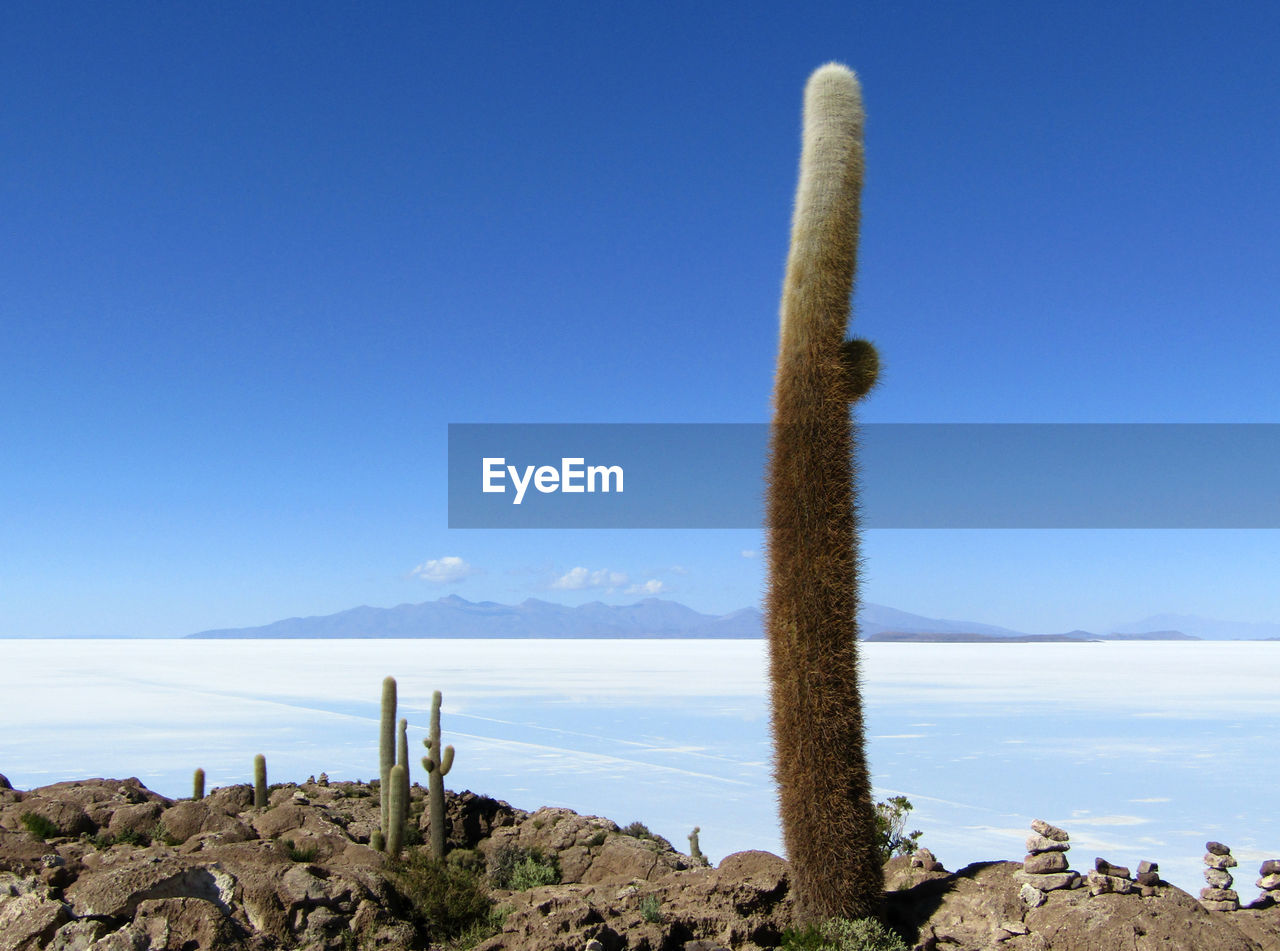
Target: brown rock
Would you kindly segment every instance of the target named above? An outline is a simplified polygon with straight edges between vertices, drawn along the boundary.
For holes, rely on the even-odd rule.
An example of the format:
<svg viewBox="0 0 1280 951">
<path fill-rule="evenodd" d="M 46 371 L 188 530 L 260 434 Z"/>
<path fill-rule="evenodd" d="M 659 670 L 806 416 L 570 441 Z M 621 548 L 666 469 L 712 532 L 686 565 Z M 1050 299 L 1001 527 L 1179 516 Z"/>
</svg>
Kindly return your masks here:
<svg viewBox="0 0 1280 951">
<path fill-rule="evenodd" d="M 1052 840 L 1063 842 L 1069 841 L 1069 836 L 1067 832 L 1059 827 L 1050 824 L 1040 819 L 1034 819 L 1031 824 L 1032 830 L 1038 834 Z"/>
<path fill-rule="evenodd" d="M 1105 894 L 1127 894 L 1133 891 L 1133 884 L 1128 878 L 1108 875 L 1095 870 L 1088 874 L 1087 879 L 1090 894 L 1094 896 Z"/>
<path fill-rule="evenodd" d="M 1027 883 L 1042 891 L 1051 891 L 1074 887 L 1078 877 L 1076 873 L 1072 871 L 1042 874 L 1027 874 L 1021 871 L 1015 876 L 1019 882 Z"/>
<path fill-rule="evenodd" d="M 1268 891 L 1280 889 L 1280 873 L 1273 873 L 1259 877 L 1256 881 L 1256 887 L 1263 890 Z"/>
<path fill-rule="evenodd" d="M 136 942 L 144 939 L 142 946 L 157 951 L 182 951 L 187 948 L 197 948 L 201 951 L 230 951 L 241 947 L 242 929 L 214 904 L 195 898 L 166 898 L 141 902 L 133 921 L 124 931 Z"/>
<path fill-rule="evenodd" d="M 935 855 L 928 848 L 919 848 L 910 856 L 910 865 L 914 868 L 919 868 L 929 872 L 944 871 L 942 864 L 937 860 Z"/>
<path fill-rule="evenodd" d="M 1269 859 L 1262 863 L 1260 869 L 1259 874 L 1265 876 L 1275 874 L 1280 874 L 1280 859 Z"/>
<path fill-rule="evenodd" d="M 119 836 L 123 834 L 139 834 L 149 838 L 155 831 L 162 813 L 162 805 L 154 802 L 137 803 L 118 806 L 110 815 L 106 825 L 106 831 L 113 836 Z"/>
<path fill-rule="evenodd" d="M 1206 909 L 1210 911 L 1229 912 L 1234 912 L 1239 910 L 1239 904 L 1235 901 L 1219 901 L 1207 900 L 1201 900 L 1200 904 Z"/>
<path fill-rule="evenodd" d="M 1129 868 L 1115 865 L 1100 857 L 1095 859 L 1095 870 L 1102 875 L 1115 878 L 1130 879 L 1131 877 Z"/>
<path fill-rule="evenodd" d="M 191 865 L 174 857 L 162 857 L 147 850 L 136 850 L 114 867 L 105 868 L 93 875 L 81 875 L 66 891 L 65 896 L 77 916 L 131 917 L 141 903 L 151 899 L 174 897 L 197 898 L 224 906 L 232 902 L 235 880 L 216 866 Z"/>
<path fill-rule="evenodd" d="M 1229 855 L 1230 851 L 1229 847 L 1217 841 L 1208 841 L 1205 847 L 1208 853 L 1219 855 Z"/>
<path fill-rule="evenodd" d="M 1217 888 L 1229 888 L 1234 882 L 1233 876 L 1224 869 L 1206 868 L 1203 871 L 1203 876 L 1206 882 L 1211 886 Z"/>
<path fill-rule="evenodd" d="M 1065 854 L 1061 852 L 1044 852 L 1046 853 L 1030 854 L 1025 857 L 1023 865 L 1024 872 L 1031 874 L 1041 874 L 1066 871 L 1069 866 Z"/>
<path fill-rule="evenodd" d="M 1025 840 L 1025 848 L 1026 852 L 1034 854 L 1053 851 L 1067 851 L 1071 847 L 1067 841 L 1055 840 L 1035 833 Z"/>
<path fill-rule="evenodd" d="M 1145 886 L 1155 886 L 1160 884 L 1159 871 L 1158 863 L 1143 860 L 1138 864 L 1135 880 L 1139 883 Z"/>
<path fill-rule="evenodd" d="M 1238 902 L 1239 898 L 1238 893 L 1232 889 L 1208 887 L 1200 889 L 1200 896 L 1203 900 L 1223 902 Z"/>
<path fill-rule="evenodd" d="M 1222 869 L 1236 867 L 1238 864 L 1237 860 L 1229 854 L 1211 853 L 1205 853 L 1204 859 L 1204 863 L 1207 867 L 1215 869 Z"/>
<path fill-rule="evenodd" d="M 32 951 L 47 944 L 61 925 L 70 919 L 70 914 L 65 904 L 47 897 L 32 893 L 4 900 L 0 907 L 0 951 Z"/>
</svg>

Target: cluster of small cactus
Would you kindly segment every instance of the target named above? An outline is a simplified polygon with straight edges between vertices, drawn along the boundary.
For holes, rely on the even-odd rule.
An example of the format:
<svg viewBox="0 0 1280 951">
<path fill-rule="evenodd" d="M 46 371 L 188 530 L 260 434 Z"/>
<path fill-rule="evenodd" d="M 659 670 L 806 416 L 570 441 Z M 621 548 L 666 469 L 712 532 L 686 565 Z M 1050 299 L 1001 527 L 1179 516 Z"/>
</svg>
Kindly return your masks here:
<svg viewBox="0 0 1280 951">
<path fill-rule="evenodd" d="M 407 719 L 396 720 L 397 686 L 394 677 L 388 676 L 383 680 L 380 726 L 380 788 L 381 822 L 380 829 L 371 840 L 371 845 L 393 857 L 398 856 L 406 837 L 410 791 L 407 733 Z"/>
</svg>

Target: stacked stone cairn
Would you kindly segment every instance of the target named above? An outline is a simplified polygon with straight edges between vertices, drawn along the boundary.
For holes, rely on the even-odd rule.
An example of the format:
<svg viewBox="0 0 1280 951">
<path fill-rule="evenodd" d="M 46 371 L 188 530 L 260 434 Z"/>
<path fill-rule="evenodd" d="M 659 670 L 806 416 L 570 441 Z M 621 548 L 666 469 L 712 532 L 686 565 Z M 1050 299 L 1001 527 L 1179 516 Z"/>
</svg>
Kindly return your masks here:
<svg viewBox="0 0 1280 951">
<path fill-rule="evenodd" d="M 1095 860 L 1095 869 L 1088 874 L 1087 881 L 1092 896 L 1111 893 L 1120 894 L 1128 894 L 1135 890 L 1135 884 L 1128 867 L 1115 865 L 1098 856 Z"/>
<path fill-rule="evenodd" d="M 1203 907 L 1213 911 L 1236 911 L 1240 908 L 1238 893 L 1232 889 L 1233 879 L 1228 869 L 1238 866 L 1238 862 L 1230 853 L 1230 849 L 1220 842 L 1208 841 L 1206 847 L 1204 876 L 1208 886 L 1201 889 L 1200 900 Z"/>
<path fill-rule="evenodd" d="M 1263 891 L 1260 900 L 1268 901 L 1272 904 L 1280 904 L 1280 859 L 1270 859 L 1263 862 L 1260 869 L 1260 876 L 1255 885 Z"/>
<path fill-rule="evenodd" d="M 1059 889 L 1079 887 L 1081 880 L 1077 873 L 1069 869 L 1065 853 L 1070 849 L 1068 832 L 1039 819 L 1035 819 L 1031 824 L 1033 834 L 1026 839 L 1027 854 L 1024 860 L 1022 872 L 1017 875 L 1023 885 L 1020 895 L 1023 901 L 1032 908 L 1044 903 L 1046 892 Z"/>
</svg>

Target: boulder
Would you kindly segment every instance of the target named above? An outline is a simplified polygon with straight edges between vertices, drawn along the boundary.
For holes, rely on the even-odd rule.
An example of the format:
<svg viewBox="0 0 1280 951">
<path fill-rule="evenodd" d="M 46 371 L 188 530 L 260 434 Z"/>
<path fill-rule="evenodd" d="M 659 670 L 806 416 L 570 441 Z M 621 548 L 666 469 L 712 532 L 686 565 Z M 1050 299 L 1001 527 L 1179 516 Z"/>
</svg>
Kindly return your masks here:
<svg viewBox="0 0 1280 951">
<path fill-rule="evenodd" d="M 1204 863 L 1208 868 L 1217 869 L 1224 869 L 1238 866 L 1237 860 L 1229 854 L 1207 852 L 1204 857 Z"/>
<path fill-rule="evenodd" d="M 1045 852 L 1058 851 L 1065 852 L 1071 847 L 1067 841 L 1053 839 L 1034 833 L 1025 840 L 1025 850 L 1029 853 L 1036 854 Z"/>
<path fill-rule="evenodd" d="M 1063 842 L 1069 841 L 1069 836 L 1067 832 L 1059 827 L 1052 825 L 1045 821 L 1040 819 L 1034 819 L 1031 824 L 1032 830 L 1040 835 L 1052 840 Z"/>
<path fill-rule="evenodd" d="M 1043 852 L 1045 853 L 1029 854 L 1024 858 L 1023 871 L 1029 874 L 1041 874 L 1067 871 L 1069 866 L 1065 854 L 1061 852 Z"/>
</svg>

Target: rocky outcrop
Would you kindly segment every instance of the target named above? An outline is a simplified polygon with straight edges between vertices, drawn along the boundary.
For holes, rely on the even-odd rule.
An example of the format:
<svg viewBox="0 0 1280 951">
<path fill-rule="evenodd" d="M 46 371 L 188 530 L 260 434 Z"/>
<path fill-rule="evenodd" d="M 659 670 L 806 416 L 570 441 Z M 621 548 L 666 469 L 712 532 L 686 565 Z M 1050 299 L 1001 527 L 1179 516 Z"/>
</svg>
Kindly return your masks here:
<svg viewBox="0 0 1280 951">
<path fill-rule="evenodd" d="M 246 951 L 440 948 L 384 856 L 367 845 L 380 816 L 376 785 L 333 782 L 273 787 L 267 807 L 254 809 L 248 786 L 216 790 L 200 802 L 167 800 L 132 780 L 95 780 L 22 791 L 0 788 L 0 951 Z M 562 883 L 516 891 L 493 889 L 493 903 L 506 917 L 478 947 L 487 951 L 759 951 L 779 947 L 784 930 L 797 924 L 788 863 L 769 852 L 741 852 L 710 868 L 638 826 L 621 829 L 611 820 L 550 808 L 529 812 L 466 791 L 448 796 L 446 820 L 454 862 L 483 874 L 507 855 L 536 855 L 558 864 Z M 1066 871 L 1032 872 L 1015 862 L 982 863 L 948 873 L 926 849 L 886 865 L 886 917 L 916 951 L 1076 951 L 1115 947 L 1144 951 L 1280 951 L 1280 906 L 1265 897 L 1249 908 L 1229 913 L 1208 909 L 1197 899 L 1160 881 L 1152 863 L 1143 863 L 1133 881 L 1125 869 L 1099 859 L 1091 875 L 1126 881 L 1131 889 L 1039 888 L 1026 884 L 1029 875 L 1076 875 Z M 412 830 L 424 835 L 423 789 L 411 792 Z M 1061 831 L 1049 826 L 1034 833 L 1053 843 Z M 1262 876 L 1280 876 L 1280 863 L 1268 862 Z M 1063 855 L 1057 847 L 1034 855 Z M 49 826 L 24 818 L 41 815 Z"/>
</svg>

